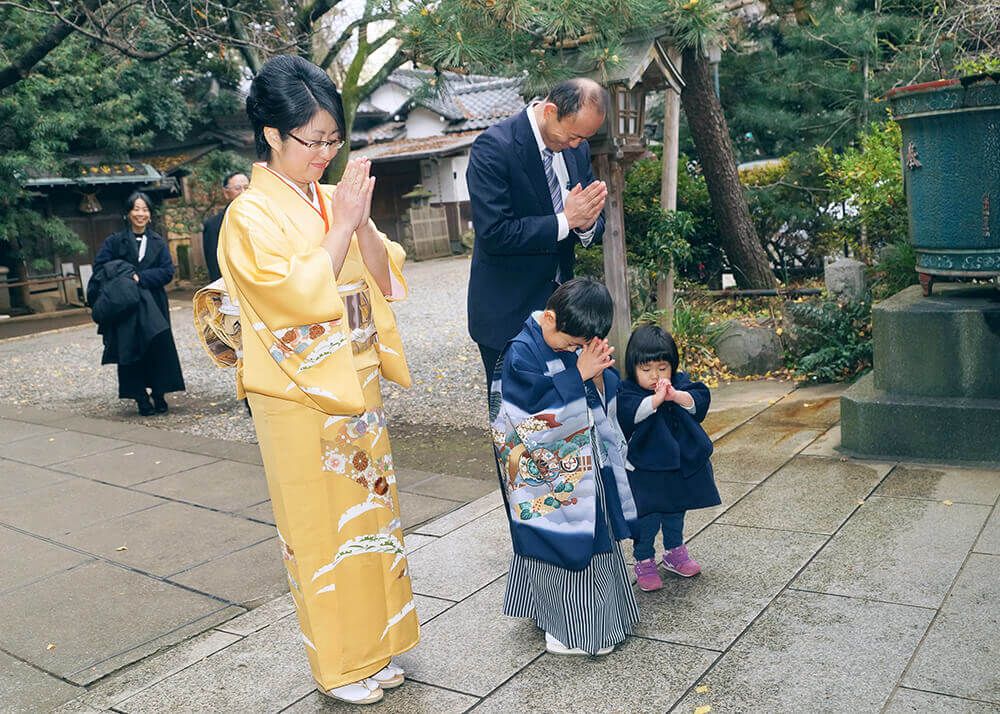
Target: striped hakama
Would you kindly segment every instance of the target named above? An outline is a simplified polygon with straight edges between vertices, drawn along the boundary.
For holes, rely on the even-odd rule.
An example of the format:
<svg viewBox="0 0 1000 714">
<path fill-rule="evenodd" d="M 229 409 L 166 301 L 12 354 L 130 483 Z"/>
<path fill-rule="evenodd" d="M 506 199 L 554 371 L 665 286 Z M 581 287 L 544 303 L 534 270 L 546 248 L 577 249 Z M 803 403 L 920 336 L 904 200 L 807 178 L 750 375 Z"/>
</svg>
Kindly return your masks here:
<svg viewBox="0 0 1000 714">
<path fill-rule="evenodd" d="M 514 554 L 508 579 L 504 603 L 504 614 L 513 617 L 533 619 L 539 627 L 568 647 L 582 649 L 593 654 L 601 649 L 620 644 L 632 631 L 639 618 L 638 609 L 620 546 L 617 542 L 612 542 L 612 550 L 594 555 L 589 566 L 581 571 L 573 571 L 533 558 Z M 607 507 L 602 479 L 596 480 L 598 494 L 606 520 Z M 594 448 L 595 458 L 599 459 L 600 449 Z"/>
</svg>

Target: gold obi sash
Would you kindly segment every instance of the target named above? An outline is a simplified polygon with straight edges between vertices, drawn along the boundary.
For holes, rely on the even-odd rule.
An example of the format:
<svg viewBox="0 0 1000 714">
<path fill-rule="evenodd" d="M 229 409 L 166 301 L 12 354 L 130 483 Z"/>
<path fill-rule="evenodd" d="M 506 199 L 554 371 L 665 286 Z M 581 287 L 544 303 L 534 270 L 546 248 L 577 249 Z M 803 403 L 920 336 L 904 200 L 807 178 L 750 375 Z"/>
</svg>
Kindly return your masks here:
<svg viewBox="0 0 1000 714">
<path fill-rule="evenodd" d="M 366 281 L 360 280 L 355 282 L 338 287 L 338 292 L 344 303 L 344 312 L 349 325 L 352 350 L 354 355 L 358 355 L 374 347 L 378 341 L 378 337 L 373 314 L 371 299 Z"/>
</svg>

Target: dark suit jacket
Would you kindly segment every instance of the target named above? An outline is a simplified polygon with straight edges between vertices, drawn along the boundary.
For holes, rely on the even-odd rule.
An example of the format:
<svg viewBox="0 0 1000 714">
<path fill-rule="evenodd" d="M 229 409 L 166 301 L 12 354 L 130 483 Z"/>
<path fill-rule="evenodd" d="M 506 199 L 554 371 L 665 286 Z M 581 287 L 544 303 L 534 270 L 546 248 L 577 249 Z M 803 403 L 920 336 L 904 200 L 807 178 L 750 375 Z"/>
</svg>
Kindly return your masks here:
<svg viewBox="0 0 1000 714">
<path fill-rule="evenodd" d="M 225 208 L 220 212 L 210 217 L 203 224 L 202 244 L 206 265 L 209 278 L 209 282 L 213 282 L 221 277 L 217 254 L 218 242 L 221 226 L 225 213 Z"/>
<path fill-rule="evenodd" d="M 489 128 L 478 137 L 472 147 L 467 175 L 475 235 L 468 296 L 468 317 L 470 336 L 478 343 L 500 351 L 519 331 L 526 318 L 535 310 L 542 309 L 554 289 L 557 271 L 564 282 L 573 276 L 574 249 L 579 237 L 572 231 L 564 241 L 558 241 L 558 225 L 538 147 L 525 111 Z M 562 151 L 572 187 L 579 183 L 586 186 L 594 181 L 587 141 L 576 148 Z M 598 242 L 604 233 L 604 214 L 597 219 L 594 241 Z"/>
</svg>

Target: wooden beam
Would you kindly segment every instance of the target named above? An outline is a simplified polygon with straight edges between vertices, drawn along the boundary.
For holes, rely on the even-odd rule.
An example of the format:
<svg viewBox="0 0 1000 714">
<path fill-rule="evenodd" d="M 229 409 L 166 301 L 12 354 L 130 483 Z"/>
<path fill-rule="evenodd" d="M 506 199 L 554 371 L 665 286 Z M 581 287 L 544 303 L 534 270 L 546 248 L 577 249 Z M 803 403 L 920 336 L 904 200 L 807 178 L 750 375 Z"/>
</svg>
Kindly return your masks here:
<svg viewBox="0 0 1000 714">
<path fill-rule="evenodd" d="M 681 107 L 680 92 L 666 89 L 664 99 L 664 129 L 660 203 L 663 211 L 675 211 L 677 206 L 677 192 L 679 149 L 679 125 Z M 668 331 L 672 331 L 674 299 L 674 267 L 670 264 L 665 274 L 657 276 L 657 306 L 663 313 L 660 326 Z M 671 64 L 679 70 L 681 66 L 681 53 L 672 53 L 670 57 Z"/>
<path fill-rule="evenodd" d="M 624 181 L 624 171 L 619 161 L 611 159 L 607 154 L 600 154 L 594 158 L 598 175 L 607 184 L 608 194 L 605 206 L 605 228 L 603 240 L 604 275 L 606 285 L 614 302 L 614 317 L 611 332 L 608 337 L 609 341 L 615 348 L 616 362 L 620 369 L 624 363 L 624 354 L 631 328 L 629 288 L 627 278 L 623 203 Z"/>
</svg>

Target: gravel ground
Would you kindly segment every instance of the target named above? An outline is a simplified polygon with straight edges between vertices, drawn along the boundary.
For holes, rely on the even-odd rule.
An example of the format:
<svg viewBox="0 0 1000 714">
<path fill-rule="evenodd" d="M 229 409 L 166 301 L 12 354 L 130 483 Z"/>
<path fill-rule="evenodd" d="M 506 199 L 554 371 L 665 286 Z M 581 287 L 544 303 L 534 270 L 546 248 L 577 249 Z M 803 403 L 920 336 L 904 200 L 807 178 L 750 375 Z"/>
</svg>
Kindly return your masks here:
<svg viewBox="0 0 1000 714">
<path fill-rule="evenodd" d="M 85 416 L 140 421 L 154 427 L 231 440 L 255 442 L 253 427 L 242 404 L 236 401 L 232 371 L 214 367 L 196 340 L 189 302 L 172 302 L 171 321 L 188 391 L 169 395 L 171 410 L 167 415 L 144 418 L 137 416 L 133 402 L 116 399 L 117 385 L 114 365 L 100 366 L 101 340 L 93 324 L 46 333 L 0 341 L 0 402 L 68 409 Z M 384 394 L 388 419 L 413 425 L 486 428 L 486 406 L 481 363 L 476 346 L 468 336 L 466 322 L 466 291 L 470 264 L 467 257 L 406 264 L 405 272 L 410 288 L 410 299 L 394 305 L 414 382 L 409 390 L 384 381 Z"/>
</svg>

